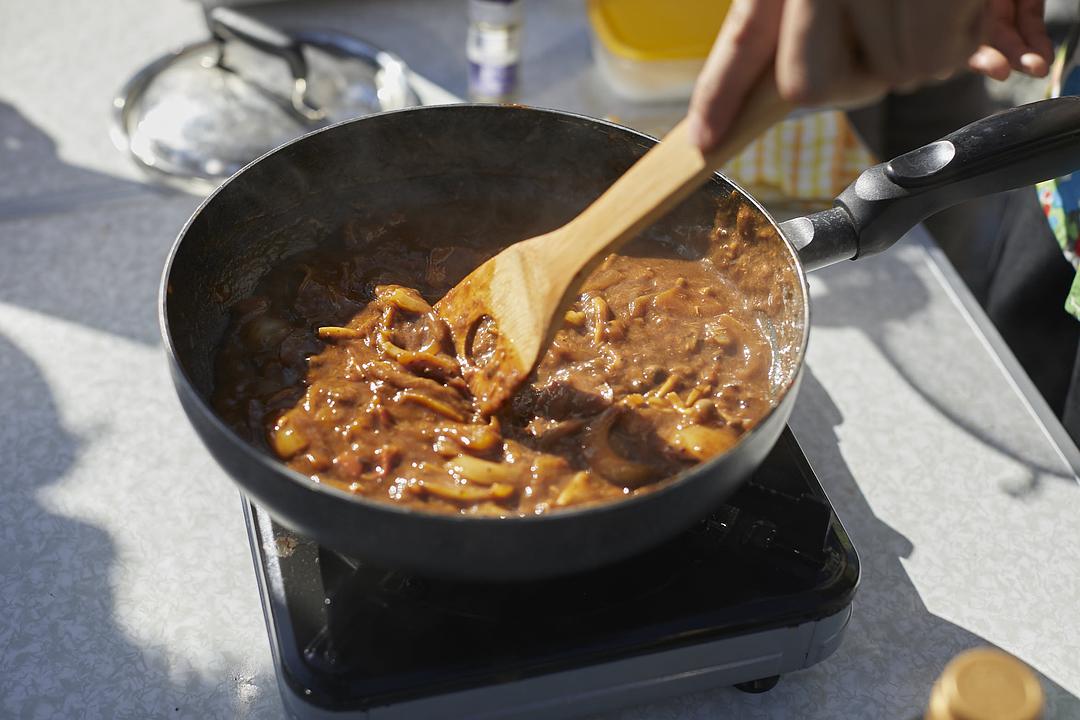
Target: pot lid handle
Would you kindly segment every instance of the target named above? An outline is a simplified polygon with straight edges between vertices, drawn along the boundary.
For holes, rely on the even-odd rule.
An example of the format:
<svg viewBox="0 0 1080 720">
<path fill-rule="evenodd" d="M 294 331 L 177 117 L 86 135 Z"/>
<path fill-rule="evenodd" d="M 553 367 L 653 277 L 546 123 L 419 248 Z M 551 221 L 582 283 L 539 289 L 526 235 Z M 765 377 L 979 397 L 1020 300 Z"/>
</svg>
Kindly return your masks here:
<svg viewBox="0 0 1080 720">
<path fill-rule="evenodd" d="M 219 6 L 208 11 L 206 15 L 207 26 L 218 46 L 217 66 L 223 70 L 229 70 L 224 61 L 224 45 L 226 41 L 238 41 L 258 50 L 278 57 L 285 61 L 293 78 L 293 86 L 290 100 L 294 110 L 309 121 L 319 121 L 325 119 L 326 113 L 307 98 L 307 83 L 308 67 L 300 42 L 279 30 L 248 16 L 243 15 L 227 7 Z"/>
</svg>

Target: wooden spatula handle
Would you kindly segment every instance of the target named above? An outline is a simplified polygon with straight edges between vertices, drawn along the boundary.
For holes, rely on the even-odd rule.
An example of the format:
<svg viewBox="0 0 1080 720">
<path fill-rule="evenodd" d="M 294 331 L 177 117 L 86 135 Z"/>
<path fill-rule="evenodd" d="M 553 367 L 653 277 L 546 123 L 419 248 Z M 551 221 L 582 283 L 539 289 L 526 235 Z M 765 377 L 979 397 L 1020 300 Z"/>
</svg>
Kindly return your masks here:
<svg viewBox="0 0 1080 720">
<path fill-rule="evenodd" d="M 590 258 L 602 259 L 604 251 L 614 249 L 660 218 L 697 188 L 709 175 L 734 156 L 759 134 L 787 115 L 792 107 L 780 97 L 775 84 L 774 73 L 769 69 L 750 93 L 742 110 L 720 144 L 705 155 L 690 142 L 686 118 L 680 121 L 664 139 L 647 153 L 591 205 L 565 228 L 568 232 L 563 233 L 565 269 L 578 276 L 579 272 L 572 269 L 575 264 L 583 271 L 589 270 Z"/>
</svg>

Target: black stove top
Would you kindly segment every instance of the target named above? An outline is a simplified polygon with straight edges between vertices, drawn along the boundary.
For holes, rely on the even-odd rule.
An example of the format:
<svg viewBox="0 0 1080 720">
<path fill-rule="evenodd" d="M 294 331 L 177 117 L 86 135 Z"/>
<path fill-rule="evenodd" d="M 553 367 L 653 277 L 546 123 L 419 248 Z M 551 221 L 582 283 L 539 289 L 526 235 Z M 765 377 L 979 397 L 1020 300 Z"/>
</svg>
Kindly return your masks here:
<svg viewBox="0 0 1080 720">
<path fill-rule="evenodd" d="M 674 540 L 623 562 L 593 572 L 544 581 L 512 584 L 480 584 L 422 578 L 371 566 L 340 555 L 281 528 L 260 510 L 245 505 L 282 691 L 303 699 L 304 706 L 342 712 L 382 707 L 565 672 L 684 648 L 701 647 L 726 638 L 741 638 L 779 628 L 805 627 L 848 610 L 858 582 L 859 566 L 856 553 L 790 430 L 785 432 L 767 460 L 729 502 Z M 837 645 L 848 616 L 844 614 L 832 645 L 820 657 Z"/>
</svg>

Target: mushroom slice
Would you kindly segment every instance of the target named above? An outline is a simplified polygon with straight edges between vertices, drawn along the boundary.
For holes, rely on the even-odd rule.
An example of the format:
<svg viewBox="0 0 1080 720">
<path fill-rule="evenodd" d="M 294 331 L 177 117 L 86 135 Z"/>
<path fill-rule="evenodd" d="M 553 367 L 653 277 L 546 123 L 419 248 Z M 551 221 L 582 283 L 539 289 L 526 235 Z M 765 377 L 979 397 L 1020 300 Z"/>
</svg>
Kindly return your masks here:
<svg viewBox="0 0 1080 720">
<path fill-rule="evenodd" d="M 709 459 L 725 451 L 734 445 L 739 440 L 739 433 L 728 427 L 720 428 L 694 424 L 678 428 L 664 438 L 672 448 L 685 457 L 700 461 Z"/>
<path fill-rule="evenodd" d="M 600 498 L 600 493 L 592 485 L 591 474 L 587 471 L 580 471 L 573 476 L 567 484 L 560 492 L 553 504 L 560 507 L 586 502 Z"/>
<path fill-rule="evenodd" d="M 489 461 L 462 454 L 447 463 L 447 470 L 455 479 L 481 485 L 490 486 L 500 483 L 507 484 L 516 482 L 520 477 L 519 468 L 512 464 Z"/>
<path fill-rule="evenodd" d="M 511 496 L 515 490 L 514 486 L 497 482 L 488 487 L 444 483 L 432 481 L 423 481 L 418 485 L 423 491 L 441 498 L 458 502 L 466 502 L 471 503 L 485 501 L 505 499 Z"/>
<path fill-rule="evenodd" d="M 610 482 L 624 487 L 635 488 L 647 483 L 655 477 L 657 473 L 652 467 L 622 457 L 611 445 L 610 434 L 621 413 L 625 411 L 617 407 L 612 407 L 602 413 L 586 430 L 584 440 L 584 455 L 591 468 Z"/>
</svg>

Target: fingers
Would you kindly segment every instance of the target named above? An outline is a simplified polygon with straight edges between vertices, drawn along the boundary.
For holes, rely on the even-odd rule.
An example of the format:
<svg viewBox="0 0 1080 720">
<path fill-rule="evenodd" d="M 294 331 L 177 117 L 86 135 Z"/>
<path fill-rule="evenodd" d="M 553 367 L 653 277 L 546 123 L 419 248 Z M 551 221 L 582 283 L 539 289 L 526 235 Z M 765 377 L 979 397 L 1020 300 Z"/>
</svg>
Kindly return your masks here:
<svg viewBox="0 0 1080 720">
<path fill-rule="evenodd" d="M 954 71 L 966 67 L 967 59 L 979 49 L 984 42 L 989 32 L 990 22 L 990 15 L 985 0 L 979 0 L 967 6 L 967 18 L 961 20 L 959 43 L 952 58 L 952 67 Z"/>
<path fill-rule="evenodd" d="M 965 66 L 996 79 L 1004 79 L 1013 68 L 1038 77 L 1048 73 L 1052 50 L 1042 17 L 1044 0 L 735 0 L 693 92 L 689 115 L 691 140 L 703 150 L 711 149 L 724 136 L 751 87 L 774 60 L 778 90 L 783 98 L 799 105 L 852 104 L 869 100 L 892 89 L 913 87 L 928 80 L 944 78 Z"/>
<path fill-rule="evenodd" d="M 896 30 L 898 15 L 902 12 L 904 3 L 898 2 L 887 3 L 883 6 L 873 2 L 856 2 L 848 4 L 854 34 L 858 39 L 858 51 L 869 72 L 890 82 L 903 82 L 903 69 L 905 64 L 901 54 L 901 43 Z"/>
<path fill-rule="evenodd" d="M 980 53 L 983 47 L 982 43 L 989 34 L 989 13 L 979 10 L 971 19 L 967 28 L 966 41 L 962 49 L 964 55 L 949 74 L 941 75 L 935 75 L 936 80 L 945 80 L 958 70 L 964 68 L 992 77 L 996 60 L 995 58 L 979 58 Z M 1008 73 L 1008 67 L 1006 62 L 1005 72 Z"/>
<path fill-rule="evenodd" d="M 1035 77 L 1043 77 L 1049 72 L 1049 60 L 1043 58 L 1040 54 L 1033 52 L 1015 28 L 999 28 L 992 35 L 989 45 L 979 50 L 973 60 L 979 63 L 985 63 L 993 50 L 994 63 L 995 69 L 998 64 L 998 57 L 1003 58 L 1007 67 Z M 991 77 L 1002 80 L 1008 77 L 1008 72 L 1001 76 L 987 72 Z"/>
<path fill-rule="evenodd" d="M 989 45 L 982 45 L 971 57 L 968 62 L 969 69 L 987 76 L 995 80 L 1002 81 L 1007 79 L 1011 71 L 1011 66 L 1007 57 L 1000 51 Z"/>
<path fill-rule="evenodd" d="M 1029 51 L 1019 57 L 1022 72 L 1038 77 L 1043 77 L 1048 74 L 1053 55 L 1053 47 L 1047 31 L 1043 15 L 1044 7 L 1044 0 L 1019 0 L 1016 12 L 1017 29 Z"/>
<path fill-rule="evenodd" d="M 777 52 L 777 86 L 782 97 L 791 102 L 803 105 L 830 103 L 845 105 L 868 101 L 886 92 L 889 83 L 868 70 L 861 60 L 856 38 L 851 29 L 852 23 L 837 0 L 788 0 L 783 15 Z"/>
<path fill-rule="evenodd" d="M 1045 61 L 1040 66 L 1041 58 L 1031 52 L 1015 27 L 999 27 L 991 34 L 990 46 L 1004 57 L 1011 68 L 1023 72 L 1029 72 L 1028 67 L 1032 67 L 1032 72 L 1037 73 L 1041 70 L 1040 76 L 1045 74 L 1047 70 Z"/>
<path fill-rule="evenodd" d="M 867 101 L 892 89 L 911 88 L 929 80 L 944 78 L 965 66 L 981 40 L 986 0 L 791 0 L 787 1 L 781 21 L 777 60 L 777 82 L 781 95 L 790 101 L 801 104 L 839 103 L 850 104 Z"/>
<path fill-rule="evenodd" d="M 1052 58 L 1052 44 L 1048 36 L 1043 18 L 1043 0 L 992 0 L 989 27 L 985 44 L 969 60 L 969 67 L 997 80 L 1007 79 L 1010 68 L 1035 77 L 1045 77 L 1048 73 Z"/>
<path fill-rule="evenodd" d="M 908 0 L 898 4 L 898 19 L 896 25 L 903 63 L 903 82 L 917 84 L 931 79 L 944 77 L 965 66 L 968 59 L 980 45 L 986 0 Z"/>
<path fill-rule="evenodd" d="M 716 41 L 695 86 L 688 114 L 691 141 L 705 152 L 716 145 L 730 125 L 748 91 L 772 60 L 776 51 L 780 19 L 785 0 L 735 0 L 729 11 Z"/>
<path fill-rule="evenodd" d="M 963 65 L 981 43 L 985 0 L 913 0 L 876 2 L 872 0 L 847 0 L 843 3 L 850 18 L 857 49 L 857 60 L 861 62 L 866 72 L 888 83 L 894 88 L 917 84 L 928 79 L 946 77 Z"/>
<path fill-rule="evenodd" d="M 788 0 L 781 22 L 777 56 L 777 83 L 780 95 L 789 101 L 803 105 L 826 101 L 830 84 L 840 79 L 838 74 L 846 68 L 850 51 L 841 28 L 842 17 L 838 3 L 828 0 L 817 2 L 810 0 Z"/>
</svg>

